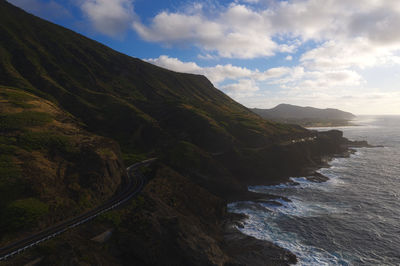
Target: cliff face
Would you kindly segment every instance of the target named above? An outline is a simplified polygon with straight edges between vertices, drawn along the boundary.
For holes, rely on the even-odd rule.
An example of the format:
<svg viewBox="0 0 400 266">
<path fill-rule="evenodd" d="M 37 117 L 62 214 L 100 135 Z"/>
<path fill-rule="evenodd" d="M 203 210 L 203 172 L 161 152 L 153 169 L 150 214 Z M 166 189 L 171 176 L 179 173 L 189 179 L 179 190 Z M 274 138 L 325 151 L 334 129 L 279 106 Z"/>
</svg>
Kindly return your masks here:
<svg viewBox="0 0 400 266">
<path fill-rule="evenodd" d="M 119 53 L 73 32 L 30 15 L 4 1 L 0 1 L 0 143 L 1 155 L 0 210 L 2 217 L 2 242 L 5 243 L 97 205 L 113 194 L 125 180 L 125 166 L 149 157 L 158 157 L 160 162 L 145 174 L 151 179 L 141 196 L 123 208 L 107 213 L 94 221 L 26 253 L 9 263 L 22 264 L 39 257 L 47 265 L 57 264 L 128 265 L 135 263 L 142 265 L 236 265 L 258 263 L 285 264 L 296 260 L 288 252 L 267 243 L 243 236 L 229 229 L 229 239 L 225 233 L 230 215 L 226 212 L 226 200 L 239 200 L 248 195 L 247 185 L 270 184 L 287 180 L 289 176 L 298 174 L 304 167 L 317 165 L 323 156 L 341 151 L 343 139 L 337 131 L 320 135 L 295 125 L 283 125 L 262 119 L 218 90 L 203 76 L 185 74 L 169 71 Z M 114 230 L 108 243 L 97 243 L 89 239 L 109 229 Z M 238 248 L 245 243 L 253 243 L 242 251 Z"/>
</svg>

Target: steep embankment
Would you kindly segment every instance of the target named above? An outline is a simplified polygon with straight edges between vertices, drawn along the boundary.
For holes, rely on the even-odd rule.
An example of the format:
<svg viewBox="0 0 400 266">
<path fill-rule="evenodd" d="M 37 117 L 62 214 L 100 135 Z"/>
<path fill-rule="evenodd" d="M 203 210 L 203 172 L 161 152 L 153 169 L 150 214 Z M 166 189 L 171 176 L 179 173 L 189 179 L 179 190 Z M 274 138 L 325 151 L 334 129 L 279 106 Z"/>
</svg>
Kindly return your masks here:
<svg viewBox="0 0 400 266">
<path fill-rule="evenodd" d="M 17 197 L 1 207 L 1 213 L 8 213 L 14 201 L 24 198 L 35 198 L 27 202 L 34 205 L 33 221 L 43 221 L 31 228 L 42 227 L 53 221 L 98 203 L 113 193 L 121 182 L 124 171 L 123 158 L 126 164 L 148 157 L 159 157 L 159 164 L 146 175 L 152 178 L 141 197 L 125 208 L 108 213 L 92 223 L 51 241 L 18 258 L 20 263 L 40 257 L 45 264 L 75 264 L 85 262 L 94 265 L 104 264 L 111 265 L 125 264 L 156 265 L 174 264 L 191 265 L 219 265 L 242 262 L 269 262 L 283 265 L 294 258 L 281 249 L 253 239 L 251 248 L 241 249 L 236 248 L 249 239 L 227 241 L 224 235 L 227 199 L 238 199 L 247 196 L 247 185 L 278 183 L 308 166 L 318 165 L 322 157 L 346 149 L 340 134 L 320 135 L 297 126 L 280 124 L 264 120 L 216 89 L 205 77 L 169 71 L 117 52 L 83 36 L 28 14 L 4 1 L 0 1 L 0 82 L 3 100 L 8 106 L 2 111 L 1 138 L 9 155 L 4 161 L 6 166 L 21 167 L 23 175 L 9 175 L 3 185 L 7 186 L 22 179 L 33 192 L 23 190 Z M 95 235 L 110 228 L 115 230 L 108 244 L 99 244 L 89 240 Z M 9 127 L 10 116 L 25 121 L 20 128 Z M 25 234 L 28 230 L 11 232 L 9 238 Z M 10 93 L 26 96 L 14 103 Z M 291 142 L 303 138 L 313 140 L 302 142 Z M 21 220 L 24 227 L 28 220 Z M 31 107 L 36 101 L 39 107 Z"/>
</svg>

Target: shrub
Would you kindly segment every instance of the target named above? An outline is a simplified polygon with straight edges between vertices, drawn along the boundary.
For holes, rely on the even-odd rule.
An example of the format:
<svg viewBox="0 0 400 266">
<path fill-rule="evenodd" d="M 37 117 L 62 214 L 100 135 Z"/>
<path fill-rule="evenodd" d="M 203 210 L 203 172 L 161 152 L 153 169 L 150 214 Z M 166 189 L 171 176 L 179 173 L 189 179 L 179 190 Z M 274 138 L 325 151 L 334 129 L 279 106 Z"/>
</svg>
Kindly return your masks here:
<svg viewBox="0 0 400 266">
<path fill-rule="evenodd" d="M 36 150 L 47 150 L 51 153 L 59 152 L 68 153 L 74 151 L 69 137 L 59 134 L 51 132 L 35 132 L 27 131 L 18 136 L 17 143 L 18 141 L 18 146 L 24 149 L 29 151 Z"/>
<path fill-rule="evenodd" d="M 122 214 L 119 211 L 116 210 L 112 211 L 106 212 L 98 216 L 98 221 L 103 222 L 110 224 L 111 224 L 116 227 L 117 227 L 120 225 L 122 218 L 121 219 Z"/>
<path fill-rule="evenodd" d="M 142 161 L 146 159 L 146 156 L 142 154 L 124 153 L 123 152 L 122 157 L 126 166 L 129 166 L 135 163 Z"/>
<path fill-rule="evenodd" d="M 14 163 L 12 157 L 8 155 L 2 154 L 0 156 L 0 207 L 8 203 L 9 201 L 14 199 L 24 192 L 25 187 L 22 181 L 21 177 L 22 173 L 20 167 Z"/>
<path fill-rule="evenodd" d="M 17 147 L 13 145 L 1 144 L 0 142 L 0 154 L 4 155 L 7 154 L 13 154 L 15 151 Z"/>
<path fill-rule="evenodd" d="M 37 224 L 37 219 L 48 213 L 48 205 L 35 198 L 27 198 L 16 200 L 10 203 L 5 209 L 2 216 L 2 227 L 9 231 L 13 231 L 18 230 L 24 228 L 31 228 Z"/>
<path fill-rule="evenodd" d="M 0 114 L 0 131 L 20 130 L 26 127 L 33 126 L 41 126 L 47 123 L 52 121 L 51 115 L 41 112 L 33 112 L 23 111 L 25 112 L 6 114 Z"/>
</svg>

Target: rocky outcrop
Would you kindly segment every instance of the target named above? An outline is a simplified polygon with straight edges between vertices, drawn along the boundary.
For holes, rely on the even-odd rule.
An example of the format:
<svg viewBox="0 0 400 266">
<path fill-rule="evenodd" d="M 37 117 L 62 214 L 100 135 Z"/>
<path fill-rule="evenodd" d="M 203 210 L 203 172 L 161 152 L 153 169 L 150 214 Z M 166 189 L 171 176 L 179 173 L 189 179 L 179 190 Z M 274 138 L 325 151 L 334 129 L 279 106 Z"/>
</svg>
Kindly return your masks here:
<svg viewBox="0 0 400 266">
<path fill-rule="evenodd" d="M 224 241 L 226 252 L 234 261 L 225 266 L 244 265 L 258 266 L 273 265 L 288 265 L 297 263 L 297 259 L 295 255 L 289 251 L 279 247 L 269 242 L 256 239 L 256 238 L 242 234 L 241 232 L 234 228 L 230 228 L 225 231 Z"/>
</svg>

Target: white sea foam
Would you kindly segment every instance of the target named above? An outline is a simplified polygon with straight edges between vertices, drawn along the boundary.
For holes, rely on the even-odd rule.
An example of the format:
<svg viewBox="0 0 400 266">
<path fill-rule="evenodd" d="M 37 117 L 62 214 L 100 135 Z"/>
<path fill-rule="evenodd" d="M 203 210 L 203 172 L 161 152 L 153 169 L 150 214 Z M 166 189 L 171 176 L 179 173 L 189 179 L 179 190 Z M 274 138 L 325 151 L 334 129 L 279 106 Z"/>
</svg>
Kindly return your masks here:
<svg viewBox="0 0 400 266">
<path fill-rule="evenodd" d="M 315 189 L 321 190 L 328 190 L 338 184 L 342 183 L 339 176 L 335 171 L 343 167 L 342 165 L 346 158 L 336 158 L 331 161 L 333 166 L 329 168 L 321 168 L 318 172 L 329 178 L 327 182 L 318 183 L 310 180 L 305 177 L 292 177 L 288 183 L 270 186 L 251 186 L 247 189 L 254 192 L 280 195 L 288 197 L 290 202 L 279 198 L 273 200 L 281 204 L 261 203 L 256 203 L 265 206 L 268 211 L 261 211 L 255 208 L 247 208 L 246 205 L 234 203 L 228 205 L 229 211 L 244 213 L 250 218 L 246 220 L 245 227 L 239 229 L 244 233 L 260 239 L 271 241 L 277 245 L 287 249 L 297 255 L 299 261 L 297 265 L 349 265 L 349 263 L 342 254 L 336 253 L 332 254 L 322 249 L 304 244 L 297 235 L 293 232 L 282 231 L 279 226 L 279 217 L 283 217 L 287 216 L 294 217 L 318 217 L 345 211 L 343 207 L 338 208 L 319 202 L 307 202 L 298 197 L 292 195 L 293 190 L 301 190 L 306 189 L 312 191 Z M 246 203 L 252 204 L 250 201 Z"/>
<path fill-rule="evenodd" d="M 332 254 L 322 249 L 304 244 L 294 232 L 282 231 L 277 224 L 277 218 L 279 217 L 279 213 L 268 213 L 270 212 L 261 213 L 246 209 L 236 209 L 237 204 L 229 204 L 229 210 L 233 212 L 244 213 L 250 218 L 246 220 L 244 228 L 239 228 L 239 230 L 246 234 L 259 239 L 270 241 L 277 245 L 287 249 L 294 253 L 298 258 L 298 265 L 349 265 L 349 262 L 343 258 L 344 256 L 338 253 Z M 298 205 L 294 203 L 281 202 L 285 205 L 284 206 L 275 208 L 281 213 L 285 213 L 287 215 L 292 214 L 297 211 L 304 212 L 305 208 L 297 208 L 292 205 Z M 290 210 L 285 211 L 288 207 Z"/>
<path fill-rule="evenodd" d="M 338 170 L 342 170 L 346 169 L 345 163 L 348 161 L 348 158 L 333 158 L 330 163 L 330 167 L 325 168 L 321 168 L 315 172 L 317 172 L 329 178 L 326 182 L 316 182 L 311 180 L 306 177 L 291 177 L 289 182 L 283 183 L 277 185 L 263 186 L 249 186 L 248 189 L 249 191 L 261 193 L 266 193 L 270 194 L 274 190 L 296 189 L 303 189 L 310 188 L 315 189 L 328 190 L 331 186 L 343 183 L 343 180 L 340 180 L 340 176 L 337 174 Z M 357 150 L 355 157 L 361 156 L 361 152 Z"/>
<path fill-rule="evenodd" d="M 345 132 L 345 136 L 355 140 L 364 139 L 375 145 L 382 144 L 385 148 L 356 148 L 356 152 L 348 158 L 335 158 L 330 163 L 331 167 L 321 169 L 317 171 L 330 179 L 326 182 L 315 183 L 304 178 L 294 178 L 286 184 L 258 187 L 249 187 L 250 190 L 288 198 L 290 202 L 281 199 L 277 200 L 282 206 L 269 203 L 262 203 L 233 204 L 229 205 L 230 211 L 245 213 L 249 217 L 241 231 L 260 239 L 268 240 L 291 251 L 297 255 L 299 261 L 298 265 L 348 265 L 352 264 L 361 265 L 400 265 L 400 259 L 398 255 L 398 249 L 400 242 L 398 222 L 400 206 L 398 199 L 400 198 L 398 176 L 400 168 L 398 162 L 400 146 L 400 138 L 398 133 L 400 129 L 400 119 L 396 125 L 389 124 L 381 129 L 362 127 L 350 128 Z M 391 122 L 393 118 L 385 118 L 378 121 L 380 126 L 387 120 Z M 252 204 L 258 205 L 252 208 Z"/>
<path fill-rule="evenodd" d="M 305 177 L 294 177 L 288 178 L 292 181 L 283 184 L 268 186 L 249 186 L 248 190 L 253 192 L 271 194 L 282 194 L 283 196 L 287 194 L 286 192 L 290 192 L 290 190 L 297 189 L 316 189 L 321 190 L 328 191 L 336 186 L 344 183 L 337 174 L 329 168 L 323 168 L 317 171 L 317 172 L 329 178 L 324 182 L 316 182 Z M 340 167 L 334 167 L 336 169 Z"/>
<path fill-rule="evenodd" d="M 249 191 L 261 193 L 265 192 L 269 192 L 272 190 L 284 189 L 291 188 L 304 188 L 308 187 L 313 186 L 318 183 L 309 180 L 305 177 L 292 177 L 288 179 L 292 180 L 289 182 L 276 185 L 264 186 L 249 186 L 248 189 Z"/>
</svg>

